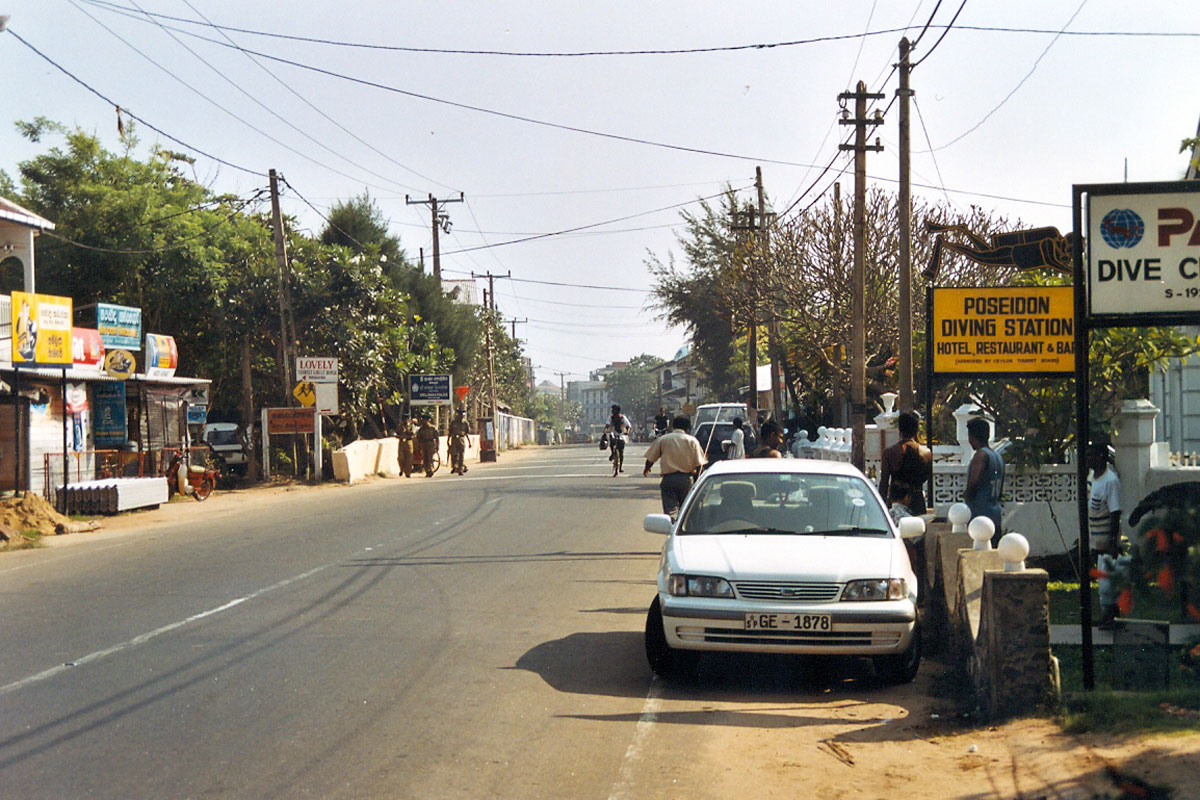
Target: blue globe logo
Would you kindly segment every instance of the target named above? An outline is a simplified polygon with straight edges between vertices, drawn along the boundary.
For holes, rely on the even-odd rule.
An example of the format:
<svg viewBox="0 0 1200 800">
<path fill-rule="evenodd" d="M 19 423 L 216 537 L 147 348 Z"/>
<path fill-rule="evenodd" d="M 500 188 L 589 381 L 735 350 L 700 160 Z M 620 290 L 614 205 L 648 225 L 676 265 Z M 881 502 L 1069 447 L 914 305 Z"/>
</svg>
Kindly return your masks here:
<svg viewBox="0 0 1200 800">
<path fill-rule="evenodd" d="M 1100 226 L 1101 235 L 1107 244 L 1114 249 L 1133 248 L 1141 241 L 1145 232 L 1145 225 L 1140 216 L 1130 209 L 1113 209 L 1102 220 Z"/>
</svg>

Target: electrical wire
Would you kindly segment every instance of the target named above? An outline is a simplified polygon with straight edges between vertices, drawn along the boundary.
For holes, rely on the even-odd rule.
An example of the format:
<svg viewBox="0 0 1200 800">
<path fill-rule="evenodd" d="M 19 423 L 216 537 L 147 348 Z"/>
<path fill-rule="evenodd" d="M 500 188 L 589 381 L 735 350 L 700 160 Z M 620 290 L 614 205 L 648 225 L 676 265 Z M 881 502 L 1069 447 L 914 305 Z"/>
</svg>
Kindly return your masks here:
<svg viewBox="0 0 1200 800">
<path fill-rule="evenodd" d="M 1034 62 L 1029 71 L 1005 97 L 973 126 L 950 141 L 935 149 L 942 150 L 955 144 L 984 125 L 999 109 L 1005 105 L 1036 71 L 1042 60 L 1057 41 L 1059 37 L 1055 36 Z M 1082 0 L 1079 6 L 1063 26 L 1063 31 L 1070 25 L 1090 0 Z"/>
<path fill-rule="evenodd" d="M 911 70 L 917 67 L 935 51 L 945 38 L 953 27 L 959 16 L 965 7 L 967 0 L 962 0 L 962 2 L 949 23 L 942 32 L 941 36 L 936 40 L 934 44 L 925 55 L 912 65 Z"/>
<path fill-rule="evenodd" d="M 195 152 L 215 162 L 248 174 L 263 178 L 269 177 L 267 172 L 251 169 L 229 161 L 190 144 L 170 134 L 149 122 L 142 117 L 128 110 L 128 108 L 112 100 L 62 66 L 18 34 L 11 26 L 5 30 L 25 46 L 76 83 L 109 105 L 120 109 L 122 113 L 153 131 L 183 147 Z"/>
</svg>

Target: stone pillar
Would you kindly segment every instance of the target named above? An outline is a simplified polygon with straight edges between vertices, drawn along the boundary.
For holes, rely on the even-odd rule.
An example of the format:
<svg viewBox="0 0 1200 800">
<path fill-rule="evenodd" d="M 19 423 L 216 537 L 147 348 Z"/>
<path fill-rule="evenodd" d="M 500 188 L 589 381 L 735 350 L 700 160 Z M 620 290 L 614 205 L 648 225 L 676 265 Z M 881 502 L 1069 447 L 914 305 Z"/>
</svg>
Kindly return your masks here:
<svg viewBox="0 0 1200 800">
<path fill-rule="evenodd" d="M 1017 572 L 987 571 L 983 575 L 982 602 L 983 615 L 975 649 L 981 672 L 976 678 L 976 687 L 990 716 L 994 718 L 1026 713 L 1045 706 L 1052 696 L 1053 689 L 1048 616 L 1047 572 L 1036 569 Z M 979 686 L 979 678 L 985 678 L 985 685 Z"/>
<path fill-rule="evenodd" d="M 1148 399 L 1124 400 L 1120 411 L 1113 418 L 1113 446 L 1116 452 L 1116 469 L 1121 481 L 1122 520 L 1126 523 L 1130 511 L 1146 494 L 1146 478 L 1151 466 L 1155 440 L 1154 422 L 1159 411 Z"/>
</svg>

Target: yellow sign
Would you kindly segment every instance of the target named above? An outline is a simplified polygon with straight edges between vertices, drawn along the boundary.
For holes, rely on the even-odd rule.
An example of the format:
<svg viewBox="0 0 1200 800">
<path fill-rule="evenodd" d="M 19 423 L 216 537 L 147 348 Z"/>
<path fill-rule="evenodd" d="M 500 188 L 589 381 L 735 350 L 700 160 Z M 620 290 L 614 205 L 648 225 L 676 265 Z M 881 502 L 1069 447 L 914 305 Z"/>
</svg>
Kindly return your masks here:
<svg viewBox="0 0 1200 800">
<path fill-rule="evenodd" d="M 316 388 L 313 382 L 307 381 L 302 381 L 297 383 L 293 390 L 293 395 L 304 407 L 309 408 L 315 404 L 316 398 Z"/>
<path fill-rule="evenodd" d="M 132 376 L 137 368 L 134 356 L 129 351 L 117 349 L 106 352 L 103 366 L 104 372 L 111 377 L 121 380 L 125 380 Z"/>
<path fill-rule="evenodd" d="M 13 291 L 11 295 L 11 311 L 13 323 L 12 348 L 12 364 L 70 366 L 73 362 L 72 335 L 72 298 Z"/>
<path fill-rule="evenodd" d="M 999 373 L 1074 373 L 1074 289 L 1069 287 L 940 288 L 933 289 L 933 318 L 929 322 L 934 372 L 989 375 Z"/>
</svg>

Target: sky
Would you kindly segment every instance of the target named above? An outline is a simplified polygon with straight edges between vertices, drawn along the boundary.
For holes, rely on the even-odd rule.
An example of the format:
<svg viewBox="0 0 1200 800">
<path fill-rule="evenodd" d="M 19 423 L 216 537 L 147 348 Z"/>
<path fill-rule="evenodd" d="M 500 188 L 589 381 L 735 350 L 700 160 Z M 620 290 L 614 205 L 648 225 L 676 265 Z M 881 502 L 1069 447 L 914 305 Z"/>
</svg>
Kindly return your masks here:
<svg viewBox="0 0 1200 800">
<path fill-rule="evenodd" d="M 898 161 L 897 48 L 902 35 L 915 42 L 911 83 L 913 196 L 1070 231 L 1072 184 L 1179 179 L 1187 163 L 1179 141 L 1196 134 L 1200 101 L 1200 2 L 1101 0 L 842 0 L 838 2 L 596 2 L 328 0 L 0 0 L 0 15 L 11 14 L 8 33 L 0 33 L 0 169 L 16 178 L 19 164 L 58 142 L 31 143 L 18 136 L 14 123 L 42 116 L 95 133 L 107 148 L 119 150 L 115 104 L 138 118 L 143 157 L 154 143 L 192 154 L 196 178 L 217 191 L 252 196 L 273 167 L 285 178 L 283 209 L 316 235 L 335 203 L 369 192 L 411 259 L 432 254 L 429 208 L 409 199 L 464 199 L 447 206 L 452 232 L 441 237 L 443 278 L 496 274 L 496 304 L 532 359 L 538 381 L 582 380 L 601 366 L 645 353 L 669 359 L 686 343 L 686 331 L 665 325 L 652 305 L 648 256 L 679 258 L 682 215 L 730 186 L 750 200 L 757 166 L 774 210 L 800 212 L 838 180 L 852 192 L 851 154 L 837 150 L 853 128 L 839 125 L 839 94 L 864 81 L 886 119 L 874 132 L 885 149 L 867 156 L 868 183 L 895 192 Z"/>
</svg>

